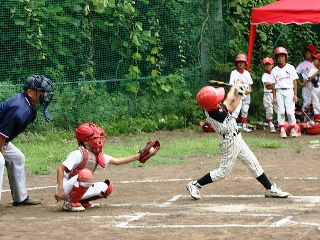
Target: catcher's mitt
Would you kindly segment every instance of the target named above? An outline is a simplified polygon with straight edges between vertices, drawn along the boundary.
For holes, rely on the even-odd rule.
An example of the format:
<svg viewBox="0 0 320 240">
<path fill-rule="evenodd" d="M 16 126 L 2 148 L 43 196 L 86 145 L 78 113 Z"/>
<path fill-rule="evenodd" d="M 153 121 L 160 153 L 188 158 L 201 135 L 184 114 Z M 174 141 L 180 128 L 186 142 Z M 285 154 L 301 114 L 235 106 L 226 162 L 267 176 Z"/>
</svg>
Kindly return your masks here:
<svg viewBox="0 0 320 240">
<path fill-rule="evenodd" d="M 161 146 L 159 141 L 157 140 L 153 140 L 149 142 L 148 142 L 144 149 L 140 150 L 139 149 L 140 156 L 139 160 L 141 163 L 145 163 L 149 158 L 153 156 L 159 151 L 160 147 Z"/>
</svg>

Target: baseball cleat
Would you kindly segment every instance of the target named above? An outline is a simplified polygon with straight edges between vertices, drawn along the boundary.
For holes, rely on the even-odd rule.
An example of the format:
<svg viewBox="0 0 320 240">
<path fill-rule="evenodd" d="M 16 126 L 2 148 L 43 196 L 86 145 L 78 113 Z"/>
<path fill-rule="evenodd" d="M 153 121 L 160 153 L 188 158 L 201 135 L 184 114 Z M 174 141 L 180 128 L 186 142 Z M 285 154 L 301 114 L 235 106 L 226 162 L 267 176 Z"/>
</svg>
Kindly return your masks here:
<svg viewBox="0 0 320 240">
<path fill-rule="evenodd" d="M 187 189 L 189 192 L 189 193 L 191 196 L 192 197 L 196 200 L 197 200 L 201 198 L 200 193 L 200 189 L 203 187 L 199 186 L 201 185 L 197 183 L 195 184 L 194 185 L 192 181 L 187 184 Z"/>
<path fill-rule="evenodd" d="M 244 127 L 241 129 L 245 132 L 252 132 L 252 130 L 246 127 Z"/>
<path fill-rule="evenodd" d="M 289 196 L 289 193 L 285 192 L 284 192 L 274 183 L 271 187 L 271 189 L 267 189 L 265 193 L 265 197 L 278 198 L 285 198 Z"/>
<path fill-rule="evenodd" d="M 284 129 L 285 128 L 281 128 L 280 135 L 281 138 L 287 138 L 287 135 Z"/>
<path fill-rule="evenodd" d="M 297 137 L 297 131 L 296 133 L 295 129 L 291 129 L 290 136 L 294 138 Z"/>
<path fill-rule="evenodd" d="M 274 126 L 270 126 L 270 133 L 276 133 L 276 130 Z"/>
<path fill-rule="evenodd" d="M 84 211 L 85 209 L 82 205 L 82 204 L 78 202 L 79 203 L 71 203 L 68 201 L 64 201 L 64 203 L 62 207 L 63 210 L 77 212 Z"/>
<path fill-rule="evenodd" d="M 94 206 L 94 204 L 90 201 L 86 201 L 88 202 L 83 202 L 81 203 L 83 207 L 87 209 L 88 208 L 93 208 Z"/>
<path fill-rule="evenodd" d="M 24 201 L 20 202 L 16 202 L 15 200 L 12 204 L 14 206 L 23 206 L 34 205 L 41 204 L 41 201 L 37 200 L 35 200 L 31 198 L 28 195 L 27 197 Z"/>
</svg>

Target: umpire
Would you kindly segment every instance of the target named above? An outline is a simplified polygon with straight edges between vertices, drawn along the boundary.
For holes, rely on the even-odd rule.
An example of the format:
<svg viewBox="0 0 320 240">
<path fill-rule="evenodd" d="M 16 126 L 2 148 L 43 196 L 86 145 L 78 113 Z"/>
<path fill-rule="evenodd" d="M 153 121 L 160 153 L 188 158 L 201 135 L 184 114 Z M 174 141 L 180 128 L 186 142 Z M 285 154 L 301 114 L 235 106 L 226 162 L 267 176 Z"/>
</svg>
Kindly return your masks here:
<svg viewBox="0 0 320 240">
<path fill-rule="evenodd" d="M 34 75 L 27 77 L 24 84 L 24 92 L 22 92 L 13 97 L 6 100 L 0 104 L 0 200 L 3 180 L 4 166 L 6 166 L 9 183 L 13 200 L 12 206 L 36 205 L 41 203 L 40 201 L 32 199 L 27 195 L 25 171 L 25 156 L 11 141 L 23 131 L 27 128 L 28 125 L 36 119 L 37 111 L 38 110 L 37 105 L 42 104 L 46 109 L 51 100 L 53 87 L 51 80 L 44 76 Z"/>
</svg>

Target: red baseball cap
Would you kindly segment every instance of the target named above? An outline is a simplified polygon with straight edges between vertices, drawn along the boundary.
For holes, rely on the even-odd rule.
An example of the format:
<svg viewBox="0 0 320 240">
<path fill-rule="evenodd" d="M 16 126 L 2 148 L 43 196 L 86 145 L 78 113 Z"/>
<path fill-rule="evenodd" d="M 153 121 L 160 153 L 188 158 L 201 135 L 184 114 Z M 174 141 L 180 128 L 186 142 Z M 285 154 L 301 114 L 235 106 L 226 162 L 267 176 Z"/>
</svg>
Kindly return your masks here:
<svg viewBox="0 0 320 240">
<path fill-rule="evenodd" d="M 306 46 L 306 49 L 311 51 L 313 55 L 314 54 L 317 54 L 318 50 L 317 50 L 316 46 L 315 46 L 311 44 L 310 44 Z"/>
<path fill-rule="evenodd" d="M 319 60 L 320 60 L 320 53 L 316 53 L 318 54 L 312 54 L 313 57 Z"/>
<path fill-rule="evenodd" d="M 272 58 L 268 57 L 267 57 L 263 59 L 263 63 L 265 66 L 266 63 L 273 64 L 274 64 L 274 62 Z"/>
</svg>

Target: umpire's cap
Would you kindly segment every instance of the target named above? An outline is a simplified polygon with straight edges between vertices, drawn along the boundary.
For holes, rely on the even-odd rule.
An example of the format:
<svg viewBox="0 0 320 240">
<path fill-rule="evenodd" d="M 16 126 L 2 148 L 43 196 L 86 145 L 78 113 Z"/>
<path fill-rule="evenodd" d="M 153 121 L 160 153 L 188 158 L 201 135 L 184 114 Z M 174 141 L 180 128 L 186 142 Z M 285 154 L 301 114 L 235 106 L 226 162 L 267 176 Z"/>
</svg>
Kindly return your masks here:
<svg viewBox="0 0 320 240">
<path fill-rule="evenodd" d="M 31 89 L 41 91 L 46 91 L 48 92 L 53 90 L 54 89 L 53 86 L 52 81 L 46 77 L 42 75 L 33 75 L 26 78 L 24 85 L 24 90 Z"/>
</svg>

